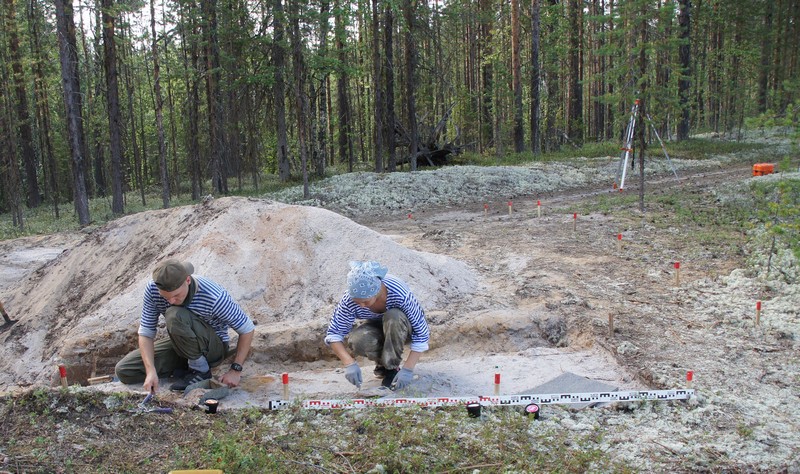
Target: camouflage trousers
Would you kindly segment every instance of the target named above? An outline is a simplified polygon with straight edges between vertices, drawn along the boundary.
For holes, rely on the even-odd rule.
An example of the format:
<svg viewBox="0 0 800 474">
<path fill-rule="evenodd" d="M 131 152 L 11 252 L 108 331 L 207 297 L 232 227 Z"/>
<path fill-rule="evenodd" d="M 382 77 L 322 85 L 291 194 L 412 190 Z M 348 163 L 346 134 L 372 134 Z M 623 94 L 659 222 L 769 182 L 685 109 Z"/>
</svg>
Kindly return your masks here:
<svg viewBox="0 0 800 474">
<path fill-rule="evenodd" d="M 374 362 L 378 365 L 390 370 L 399 368 L 402 361 L 405 343 L 410 342 L 411 326 L 406 314 L 395 307 L 385 312 L 380 319 L 367 320 L 352 330 L 347 340 L 349 348 L 355 355 L 365 357 Z"/>
</svg>

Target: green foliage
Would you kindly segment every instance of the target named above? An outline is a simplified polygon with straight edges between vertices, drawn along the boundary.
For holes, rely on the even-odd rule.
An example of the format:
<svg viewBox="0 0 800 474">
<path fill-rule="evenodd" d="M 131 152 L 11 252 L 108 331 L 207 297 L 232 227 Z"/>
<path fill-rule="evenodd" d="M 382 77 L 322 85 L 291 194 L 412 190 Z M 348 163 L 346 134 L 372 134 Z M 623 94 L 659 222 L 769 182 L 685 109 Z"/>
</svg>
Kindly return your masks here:
<svg viewBox="0 0 800 474">
<path fill-rule="evenodd" d="M 254 408 L 221 411 L 212 417 L 202 411 L 176 407 L 173 415 L 131 414 L 126 395 L 41 389 L 0 398 L 0 414 L 4 416 L 4 436 L 0 443 L 0 450 L 13 465 L 26 467 L 25 472 L 59 472 L 66 465 L 73 466 L 68 472 L 165 472 L 177 469 L 216 469 L 238 473 L 367 472 L 381 465 L 383 472 L 441 472 L 479 469 L 483 472 L 625 472 L 625 466 L 609 461 L 602 448 L 607 428 L 599 426 L 587 433 L 562 430 L 556 408 L 552 408 L 553 414 L 536 421 L 513 407 L 485 408 L 481 419 L 470 418 L 462 407 L 427 409 L 417 407 L 332 411 L 305 410 L 296 405 L 277 411 Z M 53 407 L 47 419 L 40 415 L 42 407 Z M 159 426 L 157 435 L 152 434 L 155 423 Z M 111 403 L 121 397 L 126 403 Z"/>
<path fill-rule="evenodd" d="M 545 162 L 568 161 L 576 158 L 576 156 L 592 158 L 599 157 L 616 156 L 620 145 L 613 142 L 602 142 L 600 143 L 587 143 L 579 149 L 567 148 L 557 151 L 543 153 L 537 156 L 530 152 L 504 154 L 499 156 L 491 154 L 464 153 L 453 158 L 452 164 L 459 165 L 492 166 L 510 166 L 536 162 Z"/>
<path fill-rule="evenodd" d="M 667 150 L 671 158 L 678 158 L 692 160 L 697 160 L 710 159 L 713 155 L 730 154 L 734 154 L 749 151 L 764 149 L 767 145 L 758 143 L 742 142 L 701 138 L 693 138 L 688 140 L 666 143 Z"/>
<path fill-rule="evenodd" d="M 788 172 L 797 171 L 791 157 L 790 156 L 786 156 L 778 162 L 777 166 L 776 171 L 781 172 Z"/>
<path fill-rule="evenodd" d="M 71 204 L 60 204 L 59 215 L 57 219 L 52 205 L 44 204 L 36 209 L 24 208 L 24 218 L 25 229 L 21 231 L 18 227 L 13 226 L 10 214 L 0 214 L 0 240 L 16 238 L 32 235 L 45 235 L 79 230 L 76 213 Z M 276 175 L 268 175 L 260 179 L 258 190 L 250 180 L 243 180 L 241 188 L 231 187 L 229 195 L 236 196 L 260 196 L 302 183 L 300 177 L 283 184 Z M 149 210 L 161 209 L 162 205 L 160 189 L 154 187 L 147 190 L 143 205 L 139 191 L 131 191 L 125 194 L 125 213 L 128 215 Z M 91 226 L 100 226 L 121 216 L 113 215 L 110 196 L 89 199 L 90 214 L 92 218 Z M 193 204 L 188 184 L 183 183 L 181 195 L 173 195 L 170 202 L 171 207 L 175 207 Z M 210 184 L 204 183 L 205 194 L 209 194 Z"/>
<path fill-rule="evenodd" d="M 751 439 L 753 437 L 754 429 L 750 426 L 741 422 L 737 426 L 736 430 L 740 437 L 747 439 Z"/>
<path fill-rule="evenodd" d="M 413 407 L 405 409 L 383 409 L 334 412 L 319 412 L 290 408 L 291 412 L 263 412 L 256 423 L 250 421 L 248 430 L 231 429 L 231 425 L 245 419 L 254 420 L 254 416 L 238 417 L 233 413 L 225 415 L 225 421 L 214 421 L 203 435 L 202 450 L 198 453 L 197 445 L 175 450 L 172 467 L 215 469 L 237 472 L 309 472 L 315 469 L 338 471 L 343 468 L 363 473 L 381 464 L 385 472 L 438 472 L 482 467 L 492 472 L 509 469 L 519 472 L 549 471 L 557 469 L 563 472 L 584 472 L 591 469 L 617 470 L 623 467 L 607 461 L 598 446 L 603 434 L 597 433 L 574 437 L 568 433 L 561 433 L 549 425 L 542 429 L 537 422 L 512 409 L 490 409 L 480 421 L 468 418 L 462 409 L 456 407 L 432 410 Z M 539 449 L 545 442 L 569 447 L 556 450 Z"/>
<path fill-rule="evenodd" d="M 490 154 L 465 153 L 454 157 L 451 163 L 455 165 L 498 166 L 511 166 L 537 162 L 569 161 L 578 157 L 588 158 L 618 156 L 619 146 L 618 142 L 607 141 L 596 143 L 587 143 L 580 149 L 569 147 L 535 156 L 530 152 L 514 153 L 497 156 Z M 59 207 L 59 218 L 55 218 L 52 205 L 45 205 L 32 209 L 24 209 L 24 232 L 13 226 L 10 214 L 0 214 L 0 240 L 15 238 L 31 235 L 42 235 L 74 231 L 79 228 L 73 206 L 62 203 Z M 666 144 L 669 155 L 673 158 L 700 160 L 711 158 L 715 155 L 728 154 L 760 149 L 766 146 L 762 144 L 697 138 L 679 142 L 670 142 Z M 246 176 L 239 187 L 231 187 L 230 195 L 259 197 L 290 187 L 302 184 L 301 176 L 293 176 L 288 182 L 281 182 L 279 178 L 268 171 L 259 178 L 258 188 Z M 139 191 L 131 191 L 125 194 L 125 213 L 129 214 L 161 208 L 160 188 L 156 187 L 147 188 L 143 205 Z M 93 221 L 91 225 L 98 226 L 117 218 L 111 211 L 111 197 L 89 199 L 90 211 Z M 170 205 L 174 207 L 193 204 L 190 193 L 190 184 L 183 181 L 180 185 L 180 194 L 173 194 Z M 347 166 L 343 164 L 326 167 L 325 177 L 347 173 Z M 374 164 L 366 162 L 357 162 L 353 171 L 371 171 Z M 204 194 L 209 194 L 210 184 L 204 183 Z M 308 175 L 311 182 L 319 179 L 312 175 Z"/>
<path fill-rule="evenodd" d="M 497 156 L 492 154 L 464 153 L 453 158 L 452 163 L 458 165 L 495 166 L 502 165 L 507 166 L 518 165 L 535 162 L 568 161 L 578 156 L 588 158 L 618 156 L 619 152 L 619 143 L 610 141 L 595 143 L 587 143 L 579 149 L 571 148 L 565 148 L 558 151 L 548 152 L 535 156 L 530 152 Z M 766 148 L 765 144 L 701 138 L 695 138 L 687 140 L 664 143 L 671 158 L 676 158 L 692 160 L 706 160 L 722 154 L 733 154 Z M 661 153 L 660 149 L 651 149 L 651 153 Z"/>
<path fill-rule="evenodd" d="M 621 130 L 633 98 L 641 98 L 655 122 L 673 131 L 682 111 L 678 93 L 680 28 L 676 26 L 676 2 L 631 1 L 608 4 L 603 10 L 587 2 L 581 27 L 568 24 L 569 2 L 540 2 L 540 43 L 537 67 L 542 74 L 541 104 L 543 140 L 546 149 L 563 146 L 567 84 L 566 66 L 576 39 L 581 40 L 584 123 L 590 123 L 594 101 L 610 105 L 614 130 Z M 723 1 L 692 4 L 691 46 L 694 66 L 689 70 L 691 123 L 697 128 L 729 131 L 760 106 L 761 81 L 755 79 L 767 59 L 769 78 L 784 78 L 766 91 L 765 104 L 777 111 L 762 116 L 759 126 L 796 126 L 800 83 L 791 70 L 797 54 L 792 3 Z M 462 142 L 473 148 L 509 148 L 512 101 L 509 85 L 510 43 L 508 2 L 415 3 L 417 60 L 415 97 L 418 115 L 437 119 L 445 108 L 454 105 L 452 122 L 460 128 Z M 286 101 L 290 142 L 298 136 L 290 91 L 280 99 L 273 97 L 276 68 L 282 68 L 290 90 L 294 80 L 290 65 L 275 65 L 275 24 L 289 23 L 268 3 L 222 2 L 216 22 L 219 56 L 219 84 L 227 115 L 223 121 L 231 157 L 246 157 L 240 164 L 231 159 L 230 168 L 243 173 L 275 172 L 275 105 Z M 372 68 L 373 36 L 368 2 L 334 3 L 322 18 L 317 4 L 299 3 L 303 58 L 310 82 L 301 84 L 313 104 L 324 85 L 330 89 L 326 146 L 335 145 L 342 109 L 333 86 L 344 76 L 352 102 L 349 112 L 359 139 L 355 150 L 358 162 L 371 162 L 369 137 L 373 136 Z M 210 171 L 209 107 L 204 73 L 190 58 L 195 48 L 205 48 L 204 11 L 197 3 L 178 2 L 165 10 L 165 22 L 157 24 L 161 63 L 160 82 L 168 100 L 164 116 L 171 168 L 186 178 L 188 153 L 190 87 L 199 84 L 197 121 L 200 157 L 206 179 Z M 46 156 L 37 157 L 40 186 L 65 201 L 72 199 L 69 148 L 66 140 L 56 33 L 52 15 L 43 2 L 14 3 L 23 64 L 31 117 L 48 117 L 50 130 L 39 130 L 41 119 L 33 120 L 38 148 L 53 150 L 56 188 L 51 190 Z M 159 181 L 149 26 L 134 20 L 148 2 L 137 1 L 117 3 L 118 59 L 123 126 L 125 187 L 137 188 L 139 175 L 147 187 Z M 94 168 L 99 162 L 108 181 L 108 123 L 103 62 L 97 28 L 90 32 L 86 23 L 78 22 L 78 58 L 84 110 L 89 188 L 96 187 Z M 394 64 L 384 70 L 394 74 L 395 113 L 404 127 L 408 94 L 402 91 L 404 71 L 402 37 L 406 27 L 400 4 L 390 1 L 387 7 L 394 10 Z M 521 34 L 523 72 L 531 73 L 531 29 L 524 7 Z M 530 123 L 531 83 L 523 80 L 524 122 Z M 32 65 L 41 59 L 41 89 L 33 90 Z M 778 61 L 760 57 L 769 46 L 786 57 Z M 481 128 L 497 126 L 497 136 L 481 136 Z M 480 116 L 484 98 L 490 98 L 489 117 Z M 640 49 L 647 56 L 644 73 L 637 60 Z M 290 148 L 293 173 L 297 173 L 297 154 Z M 381 36 L 377 53 L 386 54 Z M 330 160 L 342 160 L 335 151 Z"/>
<path fill-rule="evenodd" d="M 761 130 L 763 134 L 774 128 L 778 128 L 784 134 L 794 139 L 795 155 L 797 159 L 797 149 L 800 144 L 800 100 L 796 100 L 788 105 L 783 113 L 779 113 L 773 110 L 769 110 L 756 116 L 746 118 L 745 123 L 747 127 Z M 800 87 L 800 79 L 793 79 L 795 80 L 785 81 L 784 86 L 786 90 L 792 93 L 796 93 Z M 797 169 L 797 160 L 792 167 L 790 157 L 786 157 L 782 163 L 787 162 L 787 166 L 779 168 L 782 172 L 791 169 Z"/>
<path fill-rule="evenodd" d="M 800 178 L 791 178 L 785 177 L 777 180 L 771 179 L 753 180 L 750 188 L 754 202 L 753 207 L 757 224 L 763 226 L 771 240 L 774 239 L 778 246 L 789 249 L 800 259 Z"/>
</svg>

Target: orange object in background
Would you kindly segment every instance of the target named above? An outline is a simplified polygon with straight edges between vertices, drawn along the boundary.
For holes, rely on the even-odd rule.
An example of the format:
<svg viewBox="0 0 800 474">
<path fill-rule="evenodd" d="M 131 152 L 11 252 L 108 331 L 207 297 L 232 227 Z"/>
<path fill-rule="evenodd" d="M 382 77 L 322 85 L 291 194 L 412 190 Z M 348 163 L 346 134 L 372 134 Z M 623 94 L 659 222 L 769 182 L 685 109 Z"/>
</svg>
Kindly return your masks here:
<svg viewBox="0 0 800 474">
<path fill-rule="evenodd" d="M 758 163 L 753 165 L 753 176 L 761 176 L 771 174 L 774 172 L 774 164 L 770 163 Z"/>
</svg>

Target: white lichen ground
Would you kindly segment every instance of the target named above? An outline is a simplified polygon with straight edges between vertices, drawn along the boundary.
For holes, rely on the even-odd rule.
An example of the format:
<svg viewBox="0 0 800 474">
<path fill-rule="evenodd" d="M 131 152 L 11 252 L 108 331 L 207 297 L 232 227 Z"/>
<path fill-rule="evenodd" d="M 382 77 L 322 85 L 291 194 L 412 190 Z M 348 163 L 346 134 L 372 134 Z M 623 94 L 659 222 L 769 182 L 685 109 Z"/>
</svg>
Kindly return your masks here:
<svg viewBox="0 0 800 474">
<path fill-rule="evenodd" d="M 546 441 L 537 436 L 555 429 L 569 434 L 640 472 L 754 472 L 800 472 L 800 291 L 798 263 L 790 252 L 781 251 L 772 261 L 769 277 L 763 259 L 752 258 L 750 267 L 735 270 L 720 278 L 699 279 L 673 290 L 673 296 L 690 316 L 672 330 L 658 335 L 666 348 L 657 359 L 643 361 L 655 381 L 665 387 L 684 386 L 687 382 L 678 375 L 693 369 L 698 396 L 689 402 L 645 403 L 578 411 L 556 406 L 545 407 L 541 421 L 530 425 L 532 444 Z M 585 159 L 570 163 L 536 163 L 528 166 L 487 168 L 467 166 L 391 174 L 357 173 L 333 177 L 312 185 L 310 199 L 303 199 L 301 186 L 269 197 L 277 200 L 325 207 L 352 217 L 395 215 L 422 209 L 454 207 L 487 199 L 501 200 L 521 196 L 536 196 L 563 190 L 601 186 L 612 181 L 619 161 L 615 156 L 604 159 Z M 671 160 L 678 173 L 689 168 L 712 170 L 734 163 L 778 162 L 795 148 L 785 137 L 758 133 L 747 139 L 767 143 L 770 149 L 717 157 L 704 161 Z M 648 163 L 647 174 L 671 173 L 670 163 L 656 154 Z M 626 341 L 616 348 L 619 354 L 640 352 L 635 341 Z M 760 325 L 755 327 L 755 300 L 763 301 Z M 798 174 L 782 174 L 758 179 L 798 179 Z M 540 449 L 559 449 L 544 442 Z M 663 325 L 653 324 L 653 331 L 663 331 Z M 490 411 L 485 418 L 490 423 L 493 415 Z"/>
</svg>

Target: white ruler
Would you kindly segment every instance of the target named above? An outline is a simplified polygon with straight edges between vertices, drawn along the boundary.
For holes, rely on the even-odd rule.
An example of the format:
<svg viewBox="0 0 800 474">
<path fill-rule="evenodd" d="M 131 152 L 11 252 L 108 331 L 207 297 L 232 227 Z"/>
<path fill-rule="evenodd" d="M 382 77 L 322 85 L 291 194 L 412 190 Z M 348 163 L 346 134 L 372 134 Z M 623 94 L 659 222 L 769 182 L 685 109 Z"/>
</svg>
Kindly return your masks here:
<svg viewBox="0 0 800 474">
<path fill-rule="evenodd" d="M 319 409 L 324 410 L 337 409 L 376 408 L 427 407 L 460 406 L 472 403 L 478 403 L 483 406 L 516 406 L 534 404 L 540 405 L 547 404 L 573 404 L 680 400 L 687 400 L 695 394 L 695 389 L 674 389 L 672 390 L 643 390 L 608 392 L 514 395 L 476 396 L 413 398 L 338 399 L 309 399 L 300 401 L 300 407 L 307 409 Z M 269 402 L 269 409 L 274 410 L 290 406 L 294 402 L 287 400 L 274 400 Z"/>
</svg>

